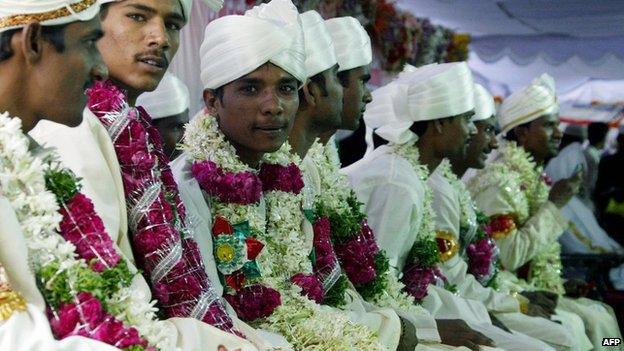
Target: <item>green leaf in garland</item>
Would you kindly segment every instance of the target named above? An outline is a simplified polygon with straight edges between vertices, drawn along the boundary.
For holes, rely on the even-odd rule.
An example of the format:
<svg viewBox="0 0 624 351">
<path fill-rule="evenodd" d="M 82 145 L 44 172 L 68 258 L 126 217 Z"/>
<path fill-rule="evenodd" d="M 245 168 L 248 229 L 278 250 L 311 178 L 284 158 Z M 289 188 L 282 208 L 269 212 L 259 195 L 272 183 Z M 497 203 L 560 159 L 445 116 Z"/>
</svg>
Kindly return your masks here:
<svg viewBox="0 0 624 351">
<path fill-rule="evenodd" d="M 389 262 L 383 250 L 380 250 L 375 256 L 375 266 L 377 274 L 376 278 L 371 282 L 365 285 L 360 286 L 356 287 L 357 290 L 364 299 L 368 301 L 374 301 L 377 296 L 387 289 L 388 282 L 387 277 L 387 272 L 389 268 Z"/>
<path fill-rule="evenodd" d="M 334 285 L 326 292 L 325 297 L 322 304 L 338 308 L 345 306 L 345 293 L 348 286 L 348 280 L 344 274 L 341 275 Z"/>
<path fill-rule="evenodd" d="M 120 286 L 130 286 L 134 277 L 134 276 L 130 271 L 125 260 L 122 259 L 114 268 L 105 270 L 101 274 L 104 283 L 103 287 L 106 296 L 111 296 L 119 290 Z"/>
<path fill-rule="evenodd" d="M 45 173 L 46 188 L 55 195 L 59 204 L 60 205 L 68 203 L 81 189 L 80 180 L 71 170 L 62 168 L 57 162 L 53 166 L 51 162 L 49 169 Z"/>
<path fill-rule="evenodd" d="M 123 349 L 123 351 L 143 351 L 146 349 L 143 346 L 139 345 L 133 345 Z"/>
<path fill-rule="evenodd" d="M 415 243 L 410 251 L 408 258 L 408 262 L 418 262 L 420 266 L 425 267 L 430 267 L 436 265 L 439 261 L 439 250 L 436 242 L 432 239 L 433 240 L 422 240 Z"/>
</svg>

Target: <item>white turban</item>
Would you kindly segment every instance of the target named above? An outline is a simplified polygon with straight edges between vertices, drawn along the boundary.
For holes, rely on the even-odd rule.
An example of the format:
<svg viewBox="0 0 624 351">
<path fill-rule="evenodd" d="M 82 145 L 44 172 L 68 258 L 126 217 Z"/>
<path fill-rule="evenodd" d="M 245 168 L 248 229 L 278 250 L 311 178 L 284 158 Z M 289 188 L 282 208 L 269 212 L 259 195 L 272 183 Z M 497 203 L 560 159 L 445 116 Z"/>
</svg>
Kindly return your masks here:
<svg viewBox="0 0 624 351">
<path fill-rule="evenodd" d="M 366 31 L 357 19 L 350 17 L 339 17 L 327 20 L 326 24 L 334 43 L 339 66 L 339 71 L 343 71 L 367 65 L 372 62 L 372 52 L 371 41 Z"/>
<path fill-rule="evenodd" d="M 296 8 L 290 0 L 274 0 L 267 4 L 262 4 L 247 11 L 244 16 L 235 15 L 225 16 L 217 19 L 208 24 L 205 31 L 205 37 L 200 49 L 201 63 L 201 79 L 205 89 L 216 89 L 239 78 L 252 72 L 269 61 L 289 73 L 302 83 L 306 80 L 304 41 L 300 18 Z"/>
<path fill-rule="evenodd" d="M 190 13 L 192 8 L 193 0 L 178 0 L 182 6 L 184 18 L 188 21 L 190 18 Z M 203 0 L 203 2 L 207 4 L 212 10 L 216 11 L 220 10 L 223 6 L 223 0 Z M 120 2 L 125 0 L 99 0 L 101 4 L 113 2 Z"/>
<path fill-rule="evenodd" d="M 375 133 L 394 144 L 402 144 L 415 140 L 417 136 L 408 129 L 415 122 L 439 119 L 453 116 L 468 112 L 474 109 L 474 85 L 470 71 L 465 63 L 432 64 L 415 69 L 408 65 L 395 81 L 372 92 L 373 100 L 368 104 L 364 117 L 367 127 L 375 129 Z"/>
<path fill-rule="evenodd" d="M 532 121 L 544 115 L 556 113 L 559 111 L 559 107 L 556 96 L 554 79 L 547 74 L 543 74 L 532 82 L 530 85 L 514 93 L 505 99 L 502 104 L 498 116 L 498 121 L 503 133 L 505 133 L 518 126 Z"/>
<path fill-rule="evenodd" d="M 161 81 L 156 90 L 142 94 L 137 98 L 136 106 L 142 106 L 148 112 L 153 119 L 158 119 L 172 116 L 180 114 L 189 109 L 190 103 L 190 95 L 187 86 L 178 78 L 172 74 L 167 72 Z"/>
<path fill-rule="evenodd" d="M 495 115 L 496 112 L 494 100 L 488 91 L 482 86 L 476 83 L 474 88 L 475 110 L 475 114 L 472 119 L 473 122 L 485 120 L 490 118 Z"/>
<path fill-rule="evenodd" d="M 318 12 L 312 10 L 301 14 L 302 27 L 304 35 L 306 58 L 305 63 L 307 76 L 311 77 L 332 67 L 338 63 L 332 39 L 328 31 L 324 21 Z"/>
<path fill-rule="evenodd" d="M 44 26 L 49 26 L 62 25 L 78 21 L 87 21 L 93 19 L 99 12 L 100 5 L 97 0 L 2 0 L 0 3 L 0 32 L 4 32 L 13 29 L 20 28 L 31 22 L 38 22 Z"/>
</svg>

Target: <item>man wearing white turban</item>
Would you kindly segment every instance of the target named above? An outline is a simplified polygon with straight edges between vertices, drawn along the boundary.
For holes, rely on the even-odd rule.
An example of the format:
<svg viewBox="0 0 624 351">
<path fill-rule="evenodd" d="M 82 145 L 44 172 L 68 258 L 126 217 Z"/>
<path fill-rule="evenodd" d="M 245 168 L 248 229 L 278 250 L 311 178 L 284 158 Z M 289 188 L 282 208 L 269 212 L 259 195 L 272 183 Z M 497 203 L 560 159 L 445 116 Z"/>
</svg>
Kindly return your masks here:
<svg viewBox="0 0 624 351">
<path fill-rule="evenodd" d="M 567 227 L 568 222 L 559 211 L 578 191 L 582 178 L 581 171 L 568 178 L 559 180 L 553 184 L 550 178 L 542 174 L 544 162 L 556 155 L 561 136 L 558 126 L 558 106 L 553 79 L 545 74 L 536 79 L 528 86 L 514 93 L 503 102 L 498 117 L 499 124 L 506 138 L 493 162 L 480 171 L 467 183 L 477 207 L 485 213 L 495 225 L 496 229 L 493 234 L 499 248 L 501 264 L 506 270 L 501 273 L 499 279 L 501 291 L 517 292 L 525 290 L 543 290 L 551 292 L 559 309 L 576 314 L 585 321 L 585 329 L 595 349 L 601 349 L 603 337 L 616 337 L 620 335 L 617 323 L 609 307 L 585 298 L 571 299 L 563 296 L 565 290 L 561 275 L 560 246 L 557 239 Z"/>
<path fill-rule="evenodd" d="M 474 114 L 474 84 L 466 63 L 431 65 L 417 69 L 408 68 L 393 83 L 373 92 L 373 100 L 365 113 L 366 125 L 375 128 L 375 133 L 390 144 L 379 147 L 367 155 L 364 159 L 345 169 L 358 196 L 365 204 L 369 220 L 380 245 L 389 255 L 390 263 L 396 274 L 403 272 L 402 281 L 410 293 L 423 301 L 423 306 L 440 320 L 460 318 L 472 328 L 492 339 L 500 348 L 523 350 L 551 350 L 552 348 L 540 341 L 518 333 L 508 333 L 492 325 L 486 307 L 480 302 L 453 294 L 440 287 L 445 280 L 436 267 L 438 259 L 446 261 L 456 259 L 459 244 L 443 231 L 436 232 L 436 218 L 428 198 L 435 195 L 426 180 L 440 178 L 448 163 L 445 157 L 464 154 L 473 130 L 471 119 Z M 453 341 L 453 329 L 438 321 L 438 327 L 444 343 L 446 338 Z M 440 248 L 440 254 L 430 247 L 437 244 Z"/>
<path fill-rule="evenodd" d="M 152 118 L 154 126 L 157 128 L 163 140 L 164 146 L 164 150 L 171 160 L 175 159 L 180 153 L 176 148 L 177 143 L 181 141 L 184 130 L 184 125 L 189 122 L 189 112 L 190 100 L 189 91 L 185 84 L 178 78 L 170 73 L 166 73 L 164 77 L 155 91 L 141 94 L 137 100 L 137 105 L 145 108 Z"/>
<path fill-rule="evenodd" d="M 192 267 L 186 262 L 192 254 L 192 247 L 186 245 L 179 256 L 182 235 L 173 236 L 168 248 L 169 255 L 151 252 L 151 260 L 157 259 L 150 270 L 146 270 L 147 254 L 134 255 L 133 249 L 141 248 L 128 231 L 149 230 L 149 217 L 130 217 L 128 212 L 138 204 L 130 200 L 134 196 L 144 197 L 150 183 L 161 194 L 166 181 L 169 194 L 177 198 L 177 188 L 166 165 L 169 160 L 162 150 L 160 138 L 151 125 L 151 119 L 144 109 L 133 107 L 138 96 L 157 87 L 179 46 L 179 32 L 189 17 L 192 0 L 126 0 L 116 1 L 104 0 L 100 17 L 105 34 L 97 46 L 110 72 L 108 81 L 98 83 L 88 91 L 89 103 L 84 112 L 84 122 L 77 128 L 71 129 L 61 125 L 49 123 L 30 132 L 34 139 L 58 148 L 61 160 L 82 178 L 84 192 L 91 198 L 113 240 L 131 263 L 137 262 L 150 280 L 151 285 L 141 276 L 136 277 L 134 290 L 151 300 L 151 289 L 157 288 L 154 295 L 166 316 L 195 318 L 171 318 L 163 322 L 168 325 L 168 336 L 172 346 L 186 350 L 201 350 L 222 344 L 232 348 L 255 349 L 251 342 L 207 324 L 214 313 L 213 324 L 220 325 L 226 330 L 238 330 L 260 348 L 268 347 L 264 340 L 256 335 L 254 330 L 225 312 L 222 302 L 213 296 L 213 283 L 206 278 L 200 263 L 194 262 Z M 119 145 L 119 134 L 128 135 L 126 139 L 135 142 L 143 140 L 141 153 L 132 152 L 131 158 L 118 157 L 123 147 Z M 185 284 L 193 292 L 163 286 L 164 282 L 172 285 L 177 279 L 184 280 L 191 279 L 187 272 L 195 268 L 194 278 L 200 279 L 200 285 Z M 190 233 L 179 220 L 183 218 L 185 212 L 176 212 L 176 222 L 165 216 L 165 222 L 160 227 L 178 228 L 180 232 Z M 137 175 L 141 168 L 127 163 L 139 162 L 147 167 L 143 176 Z M 143 220 L 141 226 L 131 220 Z"/>
<path fill-rule="evenodd" d="M 449 159 L 451 163 L 440 176 L 430 178 L 429 183 L 435 193 L 433 205 L 436 215 L 436 229 L 452 236 L 459 246 L 459 254 L 443 263 L 441 267 L 449 282 L 456 285 L 459 293 L 463 296 L 483 302 L 489 311 L 508 328 L 531 336 L 546 342 L 559 349 L 586 350 L 589 345 L 582 329 L 574 331 L 580 333 L 584 343 L 578 345 L 573 333 L 560 325 L 549 320 L 555 312 L 555 304 L 547 306 L 530 303 L 527 299 L 515 297 L 506 292 L 498 292 L 489 286 L 497 286 L 497 249 L 494 242 L 486 236 L 483 230 L 487 225 L 482 220 L 465 185 L 460 179 L 468 167 L 479 169 L 485 168 L 485 161 L 491 150 L 498 148 L 495 130 L 495 107 L 493 98 L 481 85 L 475 85 L 475 113 L 473 121 L 477 127 L 477 133 L 472 139 L 468 148 L 468 155 L 455 155 Z M 567 320 L 579 317 L 566 315 Z M 527 315 L 520 313 L 521 309 Z"/>
<path fill-rule="evenodd" d="M 96 79 L 106 78 L 107 72 L 95 45 L 102 34 L 98 17 L 99 7 L 96 1 L 2 1 L 0 6 L 0 109 L 3 113 L 0 118 L 0 209 L 0 349 L 19 351 L 38 349 L 58 351 L 112 351 L 118 349 L 107 344 L 80 336 L 72 336 L 56 342 L 46 315 L 46 301 L 36 284 L 40 276 L 35 276 L 32 253 L 32 244 L 23 229 L 27 227 L 23 217 L 18 221 L 15 196 L 29 197 L 22 189 L 14 192 L 25 169 L 16 172 L 10 171 L 20 154 L 30 151 L 40 163 L 39 157 L 46 154 L 34 140 L 21 145 L 10 142 L 27 139 L 22 133 L 30 130 L 41 120 L 46 119 L 72 126 L 79 125 L 86 99 L 81 92 Z M 29 187 L 35 184 L 27 183 Z"/>
<path fill-rule="evenodd" d="M 275 178 L 265 179 L 265 165 L 289 159 L 292 176 L 300 175 L 296 183 L 303 186 L 301 173 L 291 169 L 301 161 L 286 142 L 299 108 L 298 123 L 305 125 L 313 124 L 314 130 L 300 129 L 301 135 L 293 150 L 304 154 L 315 139 L 308 136 L 339 125 L 342 89 L 336 77 L 336 57 L 322 20 L 316 12 L 309 12 L 300 17 L 290 0 L 274 0 L 249 10 L 244 16 L 228 16 L 217 19 L 208 25 L 201 51 L 205 109 L 196 116 L 185 132 L 185 153 L 173 162 L 174 174 L 182 188 L 182 195 L 201 224 L 218 232 L 225 223 L 247 221 L 264 245 L 259 268 L 260 276 L 232 270 L 225 263 L 227 257 L 220 254 L 226 248 L 222 237 L 206 238 L 201 251 L 215 254 L 219 274 L 225 282 L 224 295 L 244 319 L 258 319 L 269 330 L 283 334 L 296 349 L 306 349 L 310 344 L 322 349 L 377 349 L 382 346 L 368 328 L 379 331 L 381 341 L 390 340 L 389 347 L 395 350 L 400 332 L 399 319 L 391 311 L 362 326 L 349 321 L 364 322 L 357 314 L 320 305 L 324 295 L 322 284 L 313 273 L 309 254 L 313 244 L 312 226 L 301 210 L 302 201 L 289 199 L 291 191 L 284 190 L 279 201 L 271 200 L 272 192 L 266 188 Z M 226 196 L 215 191 L 226 186 L 216 178 L 203 176 L 214 165 L 234 182 L 237 177 L 259 172 L 263 190 L 260 197 L 250 201 L 237 198 L 239 190 L 232 188 Z M 298 292 L 293 296 L 290 290 L 295 278 L 304 275 L 312 282 L 318 282 L 318 290 L 313 302 Z M 258 278 L 260 286 L 278 292 L 282 299 L 278 305 L 266 305 L 263 294 L 245 295 L 246 290 L 258 288 Z M 244 307 L 250 304 L 264 304 L 266 311 L 261 313 Z M 299 95 L 305 100 L 300 109 Z M 270 283 L 276 276 L 279 284 Z M 282 184 L 289 183 L 280 177 Z"/>
</svg>

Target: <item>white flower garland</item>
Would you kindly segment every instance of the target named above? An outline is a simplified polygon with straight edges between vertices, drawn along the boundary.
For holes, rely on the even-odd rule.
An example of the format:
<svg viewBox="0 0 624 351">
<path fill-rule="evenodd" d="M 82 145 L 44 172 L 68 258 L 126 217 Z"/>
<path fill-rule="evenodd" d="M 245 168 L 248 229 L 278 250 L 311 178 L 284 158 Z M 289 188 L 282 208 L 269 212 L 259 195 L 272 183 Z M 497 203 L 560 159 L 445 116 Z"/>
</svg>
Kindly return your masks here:
<svg viewBox="0 0 624 351">
<path fill-rule="evenodd" d="M 60 269 L 70 272 L 87 267 L 86 261 L 76 259 L 75 246 L 58 234 L 58 225 L 62 219 L 55 195 L 47 190 L 44 177 L 46 166 L 39 158 L 33 157 L 29 151 L 29 141 L 21 130 L 21 119 L 10 117 L 7 112 L 0 116 L 0 191 L 9 201 L 14 209 L 23 231 L 29 252 L 30 268 L 33 272 L 39 272 L 43 267 L 58 261 Z M 175 344 L 171 331 L 166 324 L 157 320 L 153 303 L 146 303 L 143 294 L 130 287 L 121 287 L 116 294 L 107 298 L 106 302 L 110 312 L 127 325 L 136 328 L 142 336 L 146 338 L 150 344 L 162 350 L 175 350 Z"/>
<path fill-rule="evenodd" d="M 250 227 L 266 245 L 257 259 L 261 269 L 263 282 L 280 292 L 282 303 L 269 317 L 259 322 L 258 326 L 281 334 L 299 350 L 344 350 L 348 349 L 367 350 L 378 350 L 382 348 L 374 334 L 365 327 L 351 322 L 342 314 L 329 309 L 323 308 L 301 295 L 301 289 L 288 281 L 296 273 L 312 274 L 312 266 L 309 257 L 312 247 L 312 239 L 305 236 L 301 229 L 304 217 L 301 207 L 303 199 L 303 194 L 296 195 L 279 191 L 266 192 L 258 205 L 240 205 L 220 202 L 206 196 L 208 204 L 217 214 L 226 218 L 232 223 L 249 221 Z M 201 113 L 186 128 L 184 149 L 197 161 L 212 161 L 225 171 L 236 172 L 257 172 L 239 159 L 234 148 L 227 140 L 219 128 L 214 117 Z M 263 162 L 285 165 L 292 163 L 300 165 L 300 159 L 290 151 L 290 146 L 286 142 L 277 152 L 265 155 Z"/>
<path fill-rule="evenodd" d="M 501 161 L 491 165 L 471 180 L 469 184 L 472 193 L 478 193 L 491 184 L 504 185 L 506 198 L 513 207 L 519 224 L 523 224 L 548 200 L 549 188 L 541 178 L 542 168 L 535 163 L 532 156 L 514 142 L 504 142 L 499 149 L 499 157 Z M 560 244 L 555 240 L 531 260 L 531 275 L 528 282 L 533 286 L 542 289 L 546 289 L 561 294 L 565 292 L 561 275 L 562 269 Z"/>
<path fill-rule="evenodd" d="M 340 214 L 344 214 L 351 211 L 346 200 L 350 196 L 351 189 L 346 175 L 340 173 L 340 163 L 338 151 L 332 137 L 324 147 L 317 139 L 308 153 L 317 167 L 321 182 L 321 193 L 317 195 L 320 201 Z M 422 307 L 416 304 L 414 298 L 403 291 L 404 284 L 398 280 L 395 274 L 389 270 L 385 273 L 388 284 L 382 295 L 375 296 L 375 299 L 371 302 L 380 307 L 386 307 L 400 309 L 417 315 L 428 314 Z"/>
<path fill-rule="evenodd" d="M 429 186 L 425 186 L 425 195 L 423 201 L 423 208 L 421 224 L 417 232 L 417 236 L 416 241 L 421 240 L 435 240 L 436 235 L 435 228 L 435 213 L 432 206 L 433 200 L 433 191 Z M 420 157 L 418 149 L 416 145 L 417 141 L 411 142 L 399 145 L 392 145 L 393 151 L 396 155 L 405 159 L 410 164 L 420 180 L 425 184 L 429 177 L 430 173 L 426 165 L 420 164 Z"/>
</svg>

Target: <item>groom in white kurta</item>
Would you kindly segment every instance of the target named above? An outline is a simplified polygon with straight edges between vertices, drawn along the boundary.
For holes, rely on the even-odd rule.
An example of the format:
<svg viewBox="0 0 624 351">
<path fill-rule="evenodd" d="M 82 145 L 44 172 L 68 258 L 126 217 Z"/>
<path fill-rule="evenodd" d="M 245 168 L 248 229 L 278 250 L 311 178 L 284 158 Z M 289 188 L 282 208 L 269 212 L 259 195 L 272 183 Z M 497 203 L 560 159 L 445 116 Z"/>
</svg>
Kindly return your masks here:
<svg viewBox="0 0 624 351">
<path fill-rule="evenodd" d="M 557 240 L 568 225 L 568 220 L 561 215 L 560 210 L 578 190 L 581 175 L 578 171 L 570 178 L 560 180 L 549 187 L 550 179 L 541 175 L 542 167 L 546 159 L 555 155 L 561 135 L 558 129 L 558 106 L 553 79 L 544 74 L 528 86 L 514 93 L 504 101 L 499 112 L 498 121 L 506 138 L 493 162 L 480 171 L 469 182 L 469 188 L 479 209 L 492 218 L 505 217 L 511 219 L 496 238 L 501 251 L 501 262 L 505 270 L 503 285 L 509 290 L 549 290 L 559 294 L 558 308 L 578 315 L 584 320 L 586 331 L 596 350 L 602 348 L 602 337 L 620 337 L 619 327 L 609 306 L 585 298 L 573 299 L 565 297 L 560 270 L 560 248 Z M 529 268 L 528 282 L 516 276 L 527 263 Z"/>
<path fill-rule="evenodd" d="M 362 159 L 344 170 L 358 196 L 365 204 L 369 222 L 374 231 L 379 244 L 387 253 L 390 259 L 391 268 L 398 274 L 402 271 L 411 247 L 420 235 L 430 235 L 422 232 L 425 208 L 430 205 L 424 201 L 428 188 L 426 181 L 430 170 L 416 157 L 420 148 L 418 135 L 411 130 L 414 123 L 430 121 L 431 128 L 441 127 L 436 120 L 457 115 L 452 123 L 466 123 L 465 119 L 471 117 L 474 106 L 472 77 L 465 63 L 426 66 L 412 72 L 403 72 L 395 82 L 373 92 L 373 102 L 369 105 L 364 117 L 368 127 L 375 128 L 377 134 L 390 143 L 377 148 Z M 553 350 L 548 345 L 524 335 L 508 333 L 492 325 L 486 307 L 480 302 L 460 297 L 440 287 L 429 285 L 428 294 L 422 303 L 436 318 L 463 319 L 472 328 L 494 340 L 500 348 L 515 350 Z M 469 125 L 463 124 L 457 136 L 466 140 Z M 406 150 L 411 156 L 397 153 L 398 149 Z M 446 128 L 452 125 L 447 121 Z"/>
</svg>

